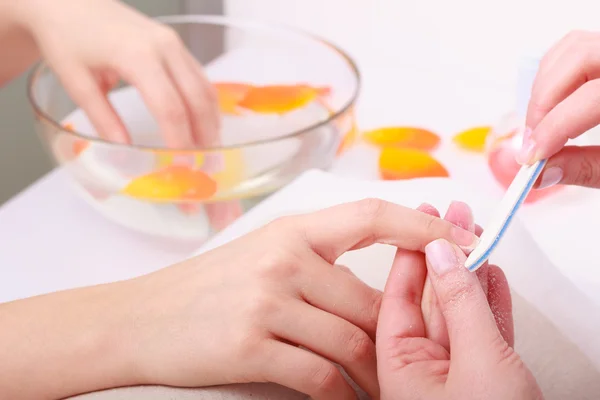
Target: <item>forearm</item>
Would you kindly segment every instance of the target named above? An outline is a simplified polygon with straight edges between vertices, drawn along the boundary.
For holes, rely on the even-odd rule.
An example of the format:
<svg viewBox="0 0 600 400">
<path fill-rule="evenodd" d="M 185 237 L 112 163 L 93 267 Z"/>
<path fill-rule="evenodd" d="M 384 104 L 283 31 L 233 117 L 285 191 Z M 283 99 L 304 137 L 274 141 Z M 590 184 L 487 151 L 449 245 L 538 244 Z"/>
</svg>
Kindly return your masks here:
<svg viewBox="0 0 600 400">
<path fill-rule="evenodd" d="M 124 282 L 60 292 L 17 301 L 0 305 L 0 399 L 60 399 L 73 395 L 108 388 L 139 384 L 130 355 L 134 354 L 134 342 L 129 328 L 134 322 L 127 318 L 127 295 L 129 291 L 128 282 Z"/>
<path fill-rule="evenodd" d="M 32 65 L 39 57 L 39 52 L 35 42 L 23 18 L 21 11 L 16 7 L 22 7 L 27 0 L 0 0 L 0 87 L 19 75 Z"/>
</svg>

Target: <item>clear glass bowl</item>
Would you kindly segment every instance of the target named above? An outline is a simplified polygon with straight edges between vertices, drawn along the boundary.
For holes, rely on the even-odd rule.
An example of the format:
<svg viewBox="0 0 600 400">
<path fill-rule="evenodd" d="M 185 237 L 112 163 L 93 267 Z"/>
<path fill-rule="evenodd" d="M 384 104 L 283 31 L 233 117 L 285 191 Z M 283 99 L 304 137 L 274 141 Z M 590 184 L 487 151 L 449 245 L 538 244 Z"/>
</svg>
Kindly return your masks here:
<svg viewBox="0 0 600 400">
<path fill-rule="evenodd" d="M 128 128 L 133 144 L 125 145 L 107 141 L 99 137 L 84 113 L 71 99 L 49 67 L 42 63 L 35 68 L 30 77 L 28 91 L 39 134 L 54 159 L 72 178 L 78 193 L 104 216 L 125 226 L 148 234 L 188 240 L 204 240 L 213 232 L 224 227 L 246 209 L 308 169 L 329 167 L 334 159 L 356 136 L 353 108 L 359 92 L 360 80 L 357 66 L 347 54 L 327 41 L 295 29 L 217 16 L 171 16 L 159 18 L 178 32 L 192 53 L 205 67 L 208 77 L 218 90 L 222 121 L 219 146 L 211 148 L 171 149 L 166 147 L 155 122 L 136 89 L 122 82 L 109 93 L 109 100 Z"/>
</svg>

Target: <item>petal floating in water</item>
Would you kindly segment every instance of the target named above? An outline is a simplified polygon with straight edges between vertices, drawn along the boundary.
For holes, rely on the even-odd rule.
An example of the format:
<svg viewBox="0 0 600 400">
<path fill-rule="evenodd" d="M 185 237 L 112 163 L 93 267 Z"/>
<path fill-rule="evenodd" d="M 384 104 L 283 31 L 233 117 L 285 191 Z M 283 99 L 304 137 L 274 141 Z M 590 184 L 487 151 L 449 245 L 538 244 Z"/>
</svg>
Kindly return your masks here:
<svg viewBox="0 0 600 400">
<path fill-rule="evenodd" d="M 444 166 L 426 152 L 414 149 L 387 147 L 382 150 L 379 160 L 379 168 L 381 176 L 384 180 L 398 180 L 428 177 L 449 177 L 448 172 Z"/>
<path fill-rule="evenodd" d="M 453 138 L 454 143 L 459 147 L 465 150 L 483 153 L 485 149 L 486 140 L 491 130 L 491 127 L 486 126 L 482 126 L 469 129 L 459 133 Z"/>
<path fill-rule="evenodd" d="M 319 90 L 307 85 L 271 85 L 267 86 L 254 87 L 249 90 L 246 95 L 238 104 L 241 107 L 257 113 L 266 113 L 283 114 L 305 106 L 315 100 L 319 97 Z"/>
<path fill-rule="evenodd" d="M 177 165 L 173 165 L 134 179 L 123 189 L 122 193 L 136 198 L 158 201 L 176 201 L 180 200 L 199 201 L 209 198 L 215 194 L 217 190 L 217 186 L 216 182 L 203 172 L 185 166 Z"/>
<path fill-rule="evenodd" d="M 429 151 L 435 149 L 440 142 L 440 137 L 432 132 L 421 128 L 411 127 L 405 127 L 400 126 L 396 127 L 384 127 L 365 132 L 363 138 L 366 142 L 383 147 L 394 147 L 409 148 Z"/>
<path fill-rule="evenodd" d="M 216 89 L 219 106 L 222 113 L 235 115 L 239 114 L 238 105 L 244 98 L 253 86 L 245 83 L 229 82 L 217 82 L 212 84 Z"/>
</svg>

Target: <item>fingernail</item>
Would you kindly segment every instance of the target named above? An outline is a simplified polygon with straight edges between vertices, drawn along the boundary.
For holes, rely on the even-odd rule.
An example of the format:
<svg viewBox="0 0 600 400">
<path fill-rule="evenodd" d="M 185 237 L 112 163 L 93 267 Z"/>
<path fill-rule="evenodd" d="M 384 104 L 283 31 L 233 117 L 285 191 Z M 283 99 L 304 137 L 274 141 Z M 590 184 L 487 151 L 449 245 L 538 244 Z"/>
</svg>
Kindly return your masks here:
<svg viewBox="0 0 600 400">
<path fill-rule="evenodd" d="M 563 177 L 563 171 L 561 167 L 554 166 L 544 170 L 540 179 L 540 183 L 538 189 L 542 189 L 550 187 L 560 183 Z"/>
<path fill-rule="evenodd" d="M 524 134 L 522 147 L 516 157 L 516 160 L 519 164 L 524 165 L 528 164 L 534 161 L 535 154 L 536 148 L 535 142 L 532 137 L 532 131 L 530 128 L 526 128 Z"/>
<path fill-rule="evenodd" d="M 433 270 L 438 275 L 443 275 L 458 265 L 458 258 L 454 249 L 450 243 L 442 239 L 439 239 L 432 242 L 425 247 L 426 260 Z"/>
<path fill-rule="evenodd" d="M 463 218 L 459 221 L 455 222 L 456 225 L 461 228 L 470 232 L 474 232 L 475 226 L 473 213 L 471 207 L 467 204 L 463 202 L 457 201 L 452 201 L 450 208 L 462 209 Z"/>
<path fill-rule="evenodd" d="M 469 231 L 457 226 L 453 226 L 451 229 L 451 236 L 454 243 L 467 253 L 469 253 L 476 247 L 479 242 L 479 238 L 473 233 Z"/>
</svg>

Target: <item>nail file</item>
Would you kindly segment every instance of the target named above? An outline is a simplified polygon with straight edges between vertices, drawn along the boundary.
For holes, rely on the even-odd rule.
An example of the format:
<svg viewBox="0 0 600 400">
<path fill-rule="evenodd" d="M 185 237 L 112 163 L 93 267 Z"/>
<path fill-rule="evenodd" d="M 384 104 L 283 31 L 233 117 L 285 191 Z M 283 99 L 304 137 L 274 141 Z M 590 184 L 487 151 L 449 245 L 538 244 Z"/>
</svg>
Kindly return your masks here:
<svg viewBox="0 0 600 400">
<path fill-rule="evenodd" d="M 515 214 L 524 201 L 527 195 L 530 191 L 541 173 L 546 163 L 546 160 L 541 160 L 530 166 L 523 166 L 516 175 L 501 201 L 499 206 L 492 216 L 491 220 L 481 236 L 479 242 L 475 248 L 469 255 L 465 263 L 465 267 L 470 271 L 474 271 L 483 265 L 497 246 L 507 229 Z"/>
</svg>

